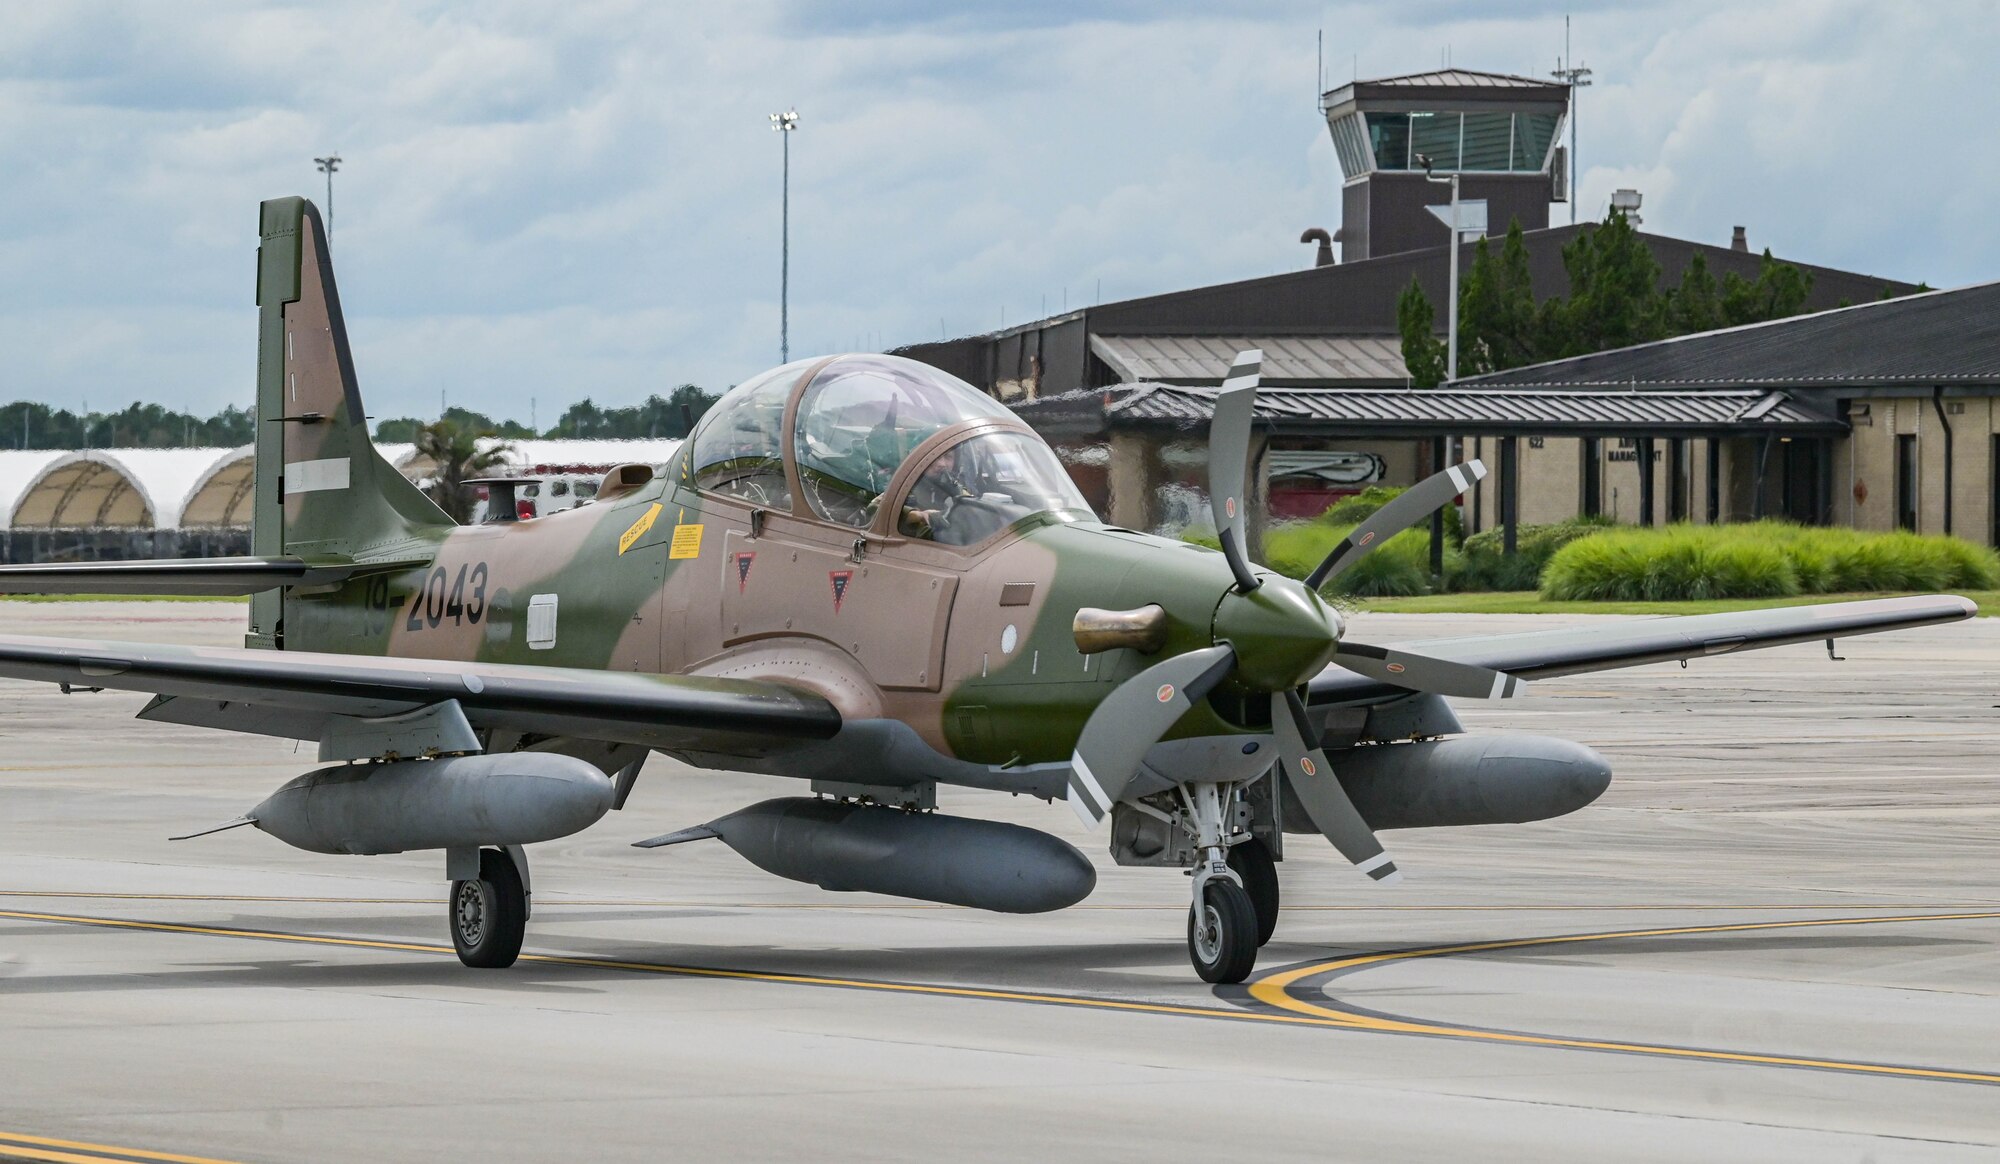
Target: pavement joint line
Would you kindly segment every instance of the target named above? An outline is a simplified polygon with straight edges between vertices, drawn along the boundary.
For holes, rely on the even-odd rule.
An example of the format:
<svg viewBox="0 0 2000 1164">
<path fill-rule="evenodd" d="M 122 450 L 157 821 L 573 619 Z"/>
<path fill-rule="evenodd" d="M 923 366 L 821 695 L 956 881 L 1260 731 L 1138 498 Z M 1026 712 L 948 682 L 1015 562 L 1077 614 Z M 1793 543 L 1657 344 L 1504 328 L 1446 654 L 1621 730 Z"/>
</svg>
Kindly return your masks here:
<svg viewBox="0 0 2000 1164">
<path fill-rule="evenodd" d="M 163 1164 L 233 1164 L 216 1158 L 113 1146 L 6 1131 L 0 1131 L 0 1159 L 23 1159 L 71 1164 L 78 1161 L 105 1162 L 159 1162 Z"/>
<path fill-rule="evenodd" d="M 2000 911 L 1853 917 L 1598 932 L 1500 940 L 1377 952 L 1292 967 L 1257 978 L 1247 986 L 1249 998 L 1271 1009 L 1209 1007 L 1090 996 L 631 961 L 591 956 L 523 953 L 520 961 L 545 965 L 1032 1004 L 1456 1039 L 1939 1081 L 2000 1085 L 2000 1073 L 1991 1073 L 1556 1036 L 1455 1026 L 1314 1004 L 1289 993 L 1302 980 L 1331 977 L 1390 962 L 1517 948 L 1701 933 L 1726 933 L 1825 926 L 1997 919 Z M 454 954 L 450 946 L 227 927 L 0 910 L 0 918 L 144 931 L 431 954 Z"/>
<path fill-rule="evenodd" d="M 1369 953 L 1290 967 L 1267 974 L 1248 984 L 1249 996 L 1258 1003 L 1299 1014 L 1346 1021 L 1353 1029 L 1458 1040 L 1514 1044 L 1928 1080 L 2000 1085 L 2000 1073 L 1934 1068 L 1560 1036 L 1436 1023 L 1421 1019 L 1311 1002 L 1292 992 L 1313 983 L 1396 962 L 1502 950 L 1679 935 L 1837 926 L 1996 919 L 2000 911 L 1811 919 L 1614 931 L 1465 943 Z"/>
</svg>

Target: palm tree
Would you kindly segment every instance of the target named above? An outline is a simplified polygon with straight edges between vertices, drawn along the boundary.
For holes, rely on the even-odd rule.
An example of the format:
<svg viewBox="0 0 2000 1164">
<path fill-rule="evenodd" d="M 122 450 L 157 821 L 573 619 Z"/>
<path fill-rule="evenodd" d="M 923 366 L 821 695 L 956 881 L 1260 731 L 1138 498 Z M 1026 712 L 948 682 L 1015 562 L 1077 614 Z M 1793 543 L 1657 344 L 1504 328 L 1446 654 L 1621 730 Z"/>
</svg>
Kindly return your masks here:
<svg viewBox="0 0 2000 1164">
<path fill-rule="evenodd" d="M 416 452 L 434 465 L 431 498 L 456 522 L 463 524 L 469 519 L 475 502 L 463 482 L 484 476 L 505 463 L 510 446 L 503 442 L 481 448 L 481 440 L 494 434 L 461 427 L 451 421 L 441 419 L 436 422 L 420 426 L 415 433 Z"/>
</svg>

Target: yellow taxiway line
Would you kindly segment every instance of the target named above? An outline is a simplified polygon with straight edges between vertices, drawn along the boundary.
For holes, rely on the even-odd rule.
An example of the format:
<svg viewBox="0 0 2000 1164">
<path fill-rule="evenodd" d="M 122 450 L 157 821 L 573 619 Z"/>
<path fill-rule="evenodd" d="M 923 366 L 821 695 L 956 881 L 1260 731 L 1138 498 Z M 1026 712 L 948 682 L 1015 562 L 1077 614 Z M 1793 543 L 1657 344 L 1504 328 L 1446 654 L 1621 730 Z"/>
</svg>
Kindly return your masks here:
<svg viewBox="0 0 2000 1164">
<path fill-rule="evenodd" d="M 1251 997 L 1264 1004 L 1298 1014 L 1343 1022 L 1352 1029 L 1463 1040 L 1625 1053 L 1661 1057 L 1833 1071 L 1873 1075 L 2000 1085 L 2000 1073 L 1967 1071 L 1545 1035 L 1454 1026 L 1389 1015 L 1381 1015 L 1310 1001 L 1293 993 L 1309 981 L 1401 961 L 1502 950 L 1678 935 L 1725 933 L 1832 926 L 2000 919 L 2000 911 L 1851 918 L 1832 918 L 1643 929 L 1468 943 L 1366 954 L 1290 968 L 1259 978 L 1249 986 Z"/>
<path fill-rule="evenodd" d="M 1831 926 L 2000 919 L 2000 910 L 1765 922 L 1616 931 L 1458 944 L 1365 954 L 1289 968 L 1253 981 L 1247 989 L 1251 999 L 1273 1009 L 1188 1005 L 1076 995 L 631 961 L 588 956 L 523 953 L 520 962 L 594 969 L 1055 1006 L 1541 1046 L 1943 1081 L 2000 1084 L 2000 1073 L 1981 1072 L 1586 1039 L 1461 1027 L 1343 1009 L 1298 998 L 1291 991 L 1304 981 L 1398 961 L 1487 951 L 1631 938 Z M 455 953 L 446 945 L 0 909 L 0 918 L 129 930 L 386 951 L 444 955 Z"/>
<path fill-rule="evenodd" d="M 147 1164 L 233 1164 L 214 1158 L 111 1146 L 85 1142 L 0 1131 L 0 1159 L 18 1159 L 53 1162 L 61 1164 L 131 1164 L 138 1161 Z"/>
</svg>

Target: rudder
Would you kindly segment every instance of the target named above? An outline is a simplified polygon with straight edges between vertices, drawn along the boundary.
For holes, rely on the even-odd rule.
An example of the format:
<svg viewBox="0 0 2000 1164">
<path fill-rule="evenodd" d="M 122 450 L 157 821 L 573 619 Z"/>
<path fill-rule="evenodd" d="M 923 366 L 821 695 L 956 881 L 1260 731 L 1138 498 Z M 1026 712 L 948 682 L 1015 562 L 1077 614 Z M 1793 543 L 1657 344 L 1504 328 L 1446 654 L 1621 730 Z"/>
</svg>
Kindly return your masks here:
<svg viewBox="0 0 2000 1164">
<path fill-rule="evenodd" d="M 322 220 L 310 200 L 289 196 L 261 203 L 257 293 L 259 331 L 252 553 L 261 556 L 293 556 L 310 560 L 338 557 L 361 561 L 426 556 L 455 523 L 373 448 L 357 383 Z M 269 591 L 252 597 L 249 646 L 278 647 L 282 642 L 283 594 Z"/>
</svg>

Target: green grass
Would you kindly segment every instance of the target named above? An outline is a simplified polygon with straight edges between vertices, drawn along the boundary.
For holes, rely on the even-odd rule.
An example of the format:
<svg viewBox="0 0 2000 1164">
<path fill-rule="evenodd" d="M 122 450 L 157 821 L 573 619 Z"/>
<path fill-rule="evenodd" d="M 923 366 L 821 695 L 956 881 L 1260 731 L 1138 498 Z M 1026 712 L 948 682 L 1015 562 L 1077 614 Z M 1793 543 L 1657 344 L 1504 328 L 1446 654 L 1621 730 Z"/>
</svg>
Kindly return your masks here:
<svg viewBox="0 0 2000 1164">
<path fill-rule="evenodd" d="M 1357 600 L 1351 605 L 1363 612 L 1402 613 L 1665 615 L 1701 614 L 1892 597 L 1884 592 L 1829 593 L 1772 597 L 1666 601 L 1590 601 L 1545 599 L 1536 591 L 1437 594 Z M 1950 589 L 1978 604 L 1981 617 L 2000 615 L 2000 589 Z"/>
</svg>

